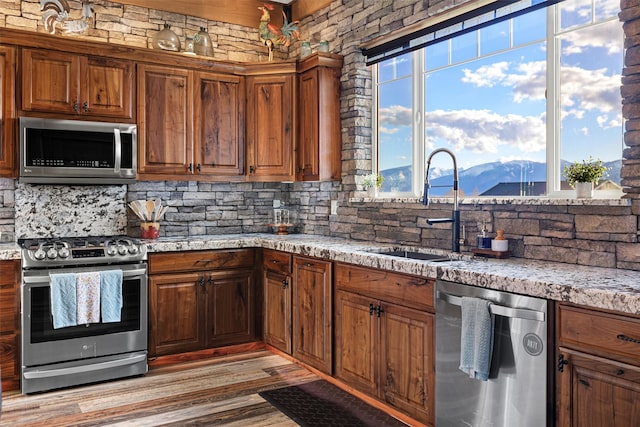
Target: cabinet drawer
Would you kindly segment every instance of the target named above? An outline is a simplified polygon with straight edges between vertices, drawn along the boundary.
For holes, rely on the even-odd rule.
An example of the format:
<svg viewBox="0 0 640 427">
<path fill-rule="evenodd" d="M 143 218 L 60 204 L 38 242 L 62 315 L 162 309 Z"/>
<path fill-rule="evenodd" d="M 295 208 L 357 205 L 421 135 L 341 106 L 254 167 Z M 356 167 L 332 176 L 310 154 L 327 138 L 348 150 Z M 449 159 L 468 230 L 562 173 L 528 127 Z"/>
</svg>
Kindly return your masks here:
<svg viewBox="0 0 640 427">
<path fill-rule="evenodd" d="M 408 307 L 419 309 L 434 310 L 434 279 L 430 279 L 375 269 L 342 264 L 336 264 L 335 271 L 335 284 L 337 289 L 355 292 L 368 297 L 384 300 Z"/>
<path fill-rule="evenodd" d="M 640 319 L 636 319 L 619 315 L 596 312 L 568 306 L 559 306 L 559 332 L 561 345 L 576 349 L 601 355 L 607 355 L 620 356 L 624 358 L 632 358 L 640 364 Z"/>
<path fill-rule="evenodd" d="M 292 254 L 283 252 L 267 249 L 263 249 L 263 269 L 278 272 L 285 274 L 290 274 L 292 270 Z"/>
<path fill-rule="evenodd" d="M 149 273 L 153 274 L 171 272 L 189 272 L 220 269 L 244 268 L 245 267 L 252 268 L 254 264 L 254 249 L 234 249 L 232 250 L 200 251 L 177 252 L 165 253 L 155 253 L 149 255 Z"/>
</svg>

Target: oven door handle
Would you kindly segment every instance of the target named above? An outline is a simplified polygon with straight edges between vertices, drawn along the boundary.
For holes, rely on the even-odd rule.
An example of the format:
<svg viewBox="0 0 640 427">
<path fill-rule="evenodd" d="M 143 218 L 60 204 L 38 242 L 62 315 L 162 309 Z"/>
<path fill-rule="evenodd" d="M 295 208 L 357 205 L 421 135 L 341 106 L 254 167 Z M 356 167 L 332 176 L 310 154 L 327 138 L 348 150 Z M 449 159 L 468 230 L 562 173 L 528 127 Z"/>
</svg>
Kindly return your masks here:
<svg viewBox="0 0 640 427">
<path fill-rule="evenodd" d="M 135 364 L 145 361 L 147 358 L 147 353 L 121 359 L 85 365 L 72 367 L 38 371 L 31 371 L 23 373 L 25 379 L 33 379 L 55 377 L 66 375 L 76 374 L 88 372 Z"/>
<path fill-rule="evenodd" d="M 46 283 L 50 282 L 50 275 L 42 275 L 40 276 L 29 276 L 23 277 L 23 284 L 29 284 Z M 123 278 L 125 277 L 140 276 L 146 274 L 146 269 L 134 269 L 132 270 L 123 270 Z"/>
</svg>

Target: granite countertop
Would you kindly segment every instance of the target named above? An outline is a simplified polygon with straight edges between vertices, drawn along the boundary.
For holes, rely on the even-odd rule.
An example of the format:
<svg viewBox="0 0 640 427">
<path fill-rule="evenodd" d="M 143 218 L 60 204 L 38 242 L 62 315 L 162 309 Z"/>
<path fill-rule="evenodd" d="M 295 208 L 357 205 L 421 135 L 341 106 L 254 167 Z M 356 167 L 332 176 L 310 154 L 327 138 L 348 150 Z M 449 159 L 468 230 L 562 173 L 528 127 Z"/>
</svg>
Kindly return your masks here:
<svg viewBox="0 0 640 427">
<path fill-rule="evenodd" d="M 143 241 L 150 253 L 161 252 L 260 247 L 380 269 L 439 279 L 517 293 L 559 301 L 569 302 L 595 308 L 609 309 L 625 313 L 640 314 L 640 271 L 592 267 L 515 258 L 496 260 L 455 254 L 455 259 L 445 262 L 424 261 L 394 257 L 375 253 L 381 251 L 401 248 L 397 245 L 363 242 L 321 236 L 297 234 L 281 236 L 270 234 L 237 234 L 226 235 L 171 237 Z M 21 254 L 16 244 L 1 244 L 0 249 L 0 259 L 19 259 Z M 405 248 L 442 255 L 445 251 L 431 250 L 421 248 Z"/>
</svg>

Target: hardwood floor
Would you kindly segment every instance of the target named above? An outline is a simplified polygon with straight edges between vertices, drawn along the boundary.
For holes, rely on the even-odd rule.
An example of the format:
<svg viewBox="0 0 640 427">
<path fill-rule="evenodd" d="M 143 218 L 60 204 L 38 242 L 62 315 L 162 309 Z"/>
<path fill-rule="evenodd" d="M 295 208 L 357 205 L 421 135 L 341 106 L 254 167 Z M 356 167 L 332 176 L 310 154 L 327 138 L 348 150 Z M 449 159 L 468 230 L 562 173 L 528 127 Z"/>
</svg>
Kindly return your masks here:
<svg viewBox="0 0 640 427">
<path fill-rule="evenodd" d="M 316 375 L 284 358 L 265 350 L 153 368 L 144 376 L 24 396 L 17 392 L 4 392 L 0 425 L 6 426 L 137 426 L 194 426 L 198 425 L 217 426 L 296 426 L 297 424 L 281 413 L 258 395 L 260 391 L 316 380 Z"/>
</svg>

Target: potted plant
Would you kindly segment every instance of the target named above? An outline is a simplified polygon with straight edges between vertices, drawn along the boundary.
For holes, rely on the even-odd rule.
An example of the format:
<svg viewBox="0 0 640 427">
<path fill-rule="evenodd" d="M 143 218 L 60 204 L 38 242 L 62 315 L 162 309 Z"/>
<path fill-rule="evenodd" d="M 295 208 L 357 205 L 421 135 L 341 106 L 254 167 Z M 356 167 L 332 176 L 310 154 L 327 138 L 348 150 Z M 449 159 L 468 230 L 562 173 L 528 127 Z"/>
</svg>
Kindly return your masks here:
<svg viewBox="0 0 640 427">
<path fill-rule="evenodd" d="M 570 186 L 576 190 L 576 196 L 579 198 L 591 198 L 594 185 L 596 183 L 607 173 L 608 168 L 604 166 L 602 160 L 594 160 L 590 157 L 588 161 L 583 160 L 581 163 L 577 162 L 564 166 L 563 175 L 568 181 Z"/>
<path fill-rule="evenodd" d="M 365 175 L 362 181 L 362 185 L 364 189 L 368 191 L 374 195 L 377 190 L 381 187 L 384 181 L 384 176 L 374 173 L 370 173 L 372 174 Z"/>
</svg>

